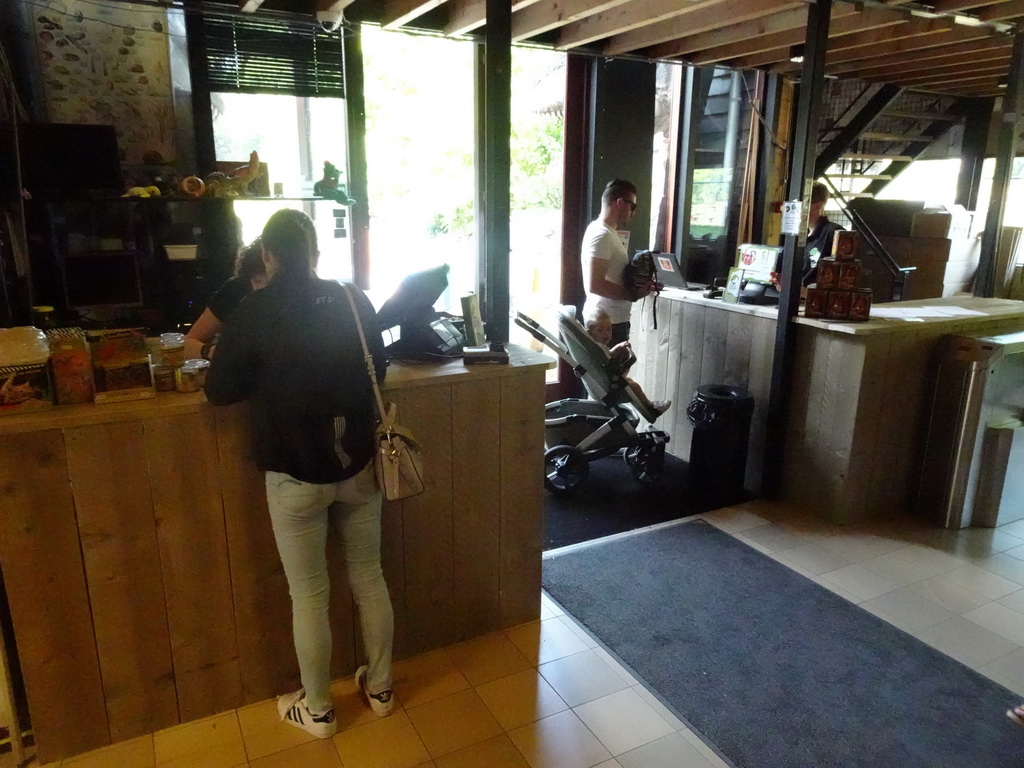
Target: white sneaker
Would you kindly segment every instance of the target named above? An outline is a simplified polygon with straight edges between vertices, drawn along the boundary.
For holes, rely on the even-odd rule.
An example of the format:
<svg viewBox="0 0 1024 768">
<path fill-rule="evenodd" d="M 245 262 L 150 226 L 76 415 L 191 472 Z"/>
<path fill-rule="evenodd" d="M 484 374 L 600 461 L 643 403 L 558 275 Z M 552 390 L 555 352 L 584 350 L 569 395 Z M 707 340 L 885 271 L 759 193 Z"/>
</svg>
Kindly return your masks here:
<svg viewBox="0 0 1024 768">
<path fill-rule="evenodd" d="M 659 401 L 654 401 L 651 403 L 652 409 L 656 411 L 659 415 L 665 413 L 671 405 L 672 401 L 670 400 L 663 400 Z"/>
<path fill-rule="evenodd" d="M 379 693 L 370 693 L 366 687 L 366 677 L 368 670 L 368 666 L 364 665 L 357 669 L 355 676 L 355 684 L 364 694 L 371 708 L 376 715 L 380 717 L 388 716 L 392 712 L 393 706 L 393 692 L 391 688 Z"/>
<path fill-rule="evenodd" d="M 296 692 L 278 697 L 277 706 L 282 721 L 299 728 L 318 738 L 329 738 L 335 734 L 337 729 L 333 708 L 322 714 L 316 715 L 310 712 L 304 697 L 304 689 L 300 689 Z"/>
</svg>

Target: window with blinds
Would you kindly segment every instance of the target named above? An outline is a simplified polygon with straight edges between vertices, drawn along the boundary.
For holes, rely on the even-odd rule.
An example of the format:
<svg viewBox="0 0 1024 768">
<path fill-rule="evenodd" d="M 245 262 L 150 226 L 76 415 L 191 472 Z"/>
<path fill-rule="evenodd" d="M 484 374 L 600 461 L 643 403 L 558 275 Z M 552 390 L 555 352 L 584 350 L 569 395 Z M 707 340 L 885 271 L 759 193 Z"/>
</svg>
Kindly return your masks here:
<svg viewBox="0 0 1024 768">
<path fill-rule="evenodd" d="M 203 20 L 208 66 L 209 87 L 211 91 L 262 94 L 287 94 L 296 96 L 344 98 L 345 92 L 341 31 L 329 33 L 314 25 L 299 25 L 293 21 L 256 15 L 214 17 L 209 15 Z"/>
</svg>

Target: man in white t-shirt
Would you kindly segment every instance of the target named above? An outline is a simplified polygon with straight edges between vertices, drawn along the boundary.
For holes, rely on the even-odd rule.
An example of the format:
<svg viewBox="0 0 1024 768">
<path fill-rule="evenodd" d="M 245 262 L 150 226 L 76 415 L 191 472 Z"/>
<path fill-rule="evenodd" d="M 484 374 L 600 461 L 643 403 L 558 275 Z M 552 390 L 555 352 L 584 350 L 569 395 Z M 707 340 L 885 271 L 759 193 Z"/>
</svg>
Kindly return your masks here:
<svg viewBox="0 0 1024 768">
<path fill-rule="evenodd" d="M 584 235 L 581 250 L 582 274 L 587 297 L 583 312 L 584 317 L 594 315 L 599 311 L 606 313 L 612 320 L 611 346 L 628 340 L 632 302 L 648 295 L 655 287 L 653 282 L 634 291 L 626 288 L 623 283 L 623 271 L 629 260 L 628 252 L 619 233 L 630 221 L 637 207 L 637 191 L 635 185 L 625 180 L 616 179 L 608 183 L 602 194 L 602 204 L 600 216 L 588 225 Z"/>
</svg>

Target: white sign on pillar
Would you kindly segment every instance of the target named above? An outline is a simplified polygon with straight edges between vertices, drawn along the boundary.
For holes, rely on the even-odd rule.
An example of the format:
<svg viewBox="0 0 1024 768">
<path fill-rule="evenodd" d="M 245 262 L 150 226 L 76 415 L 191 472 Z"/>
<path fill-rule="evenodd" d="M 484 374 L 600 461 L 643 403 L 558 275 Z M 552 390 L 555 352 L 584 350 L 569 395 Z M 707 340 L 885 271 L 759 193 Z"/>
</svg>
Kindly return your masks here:
<svg viewBox="0 0 1024 768">
<path fill-rule="evenodd" d="M 794 201 L 787 201 L 782 204 L 782 216 L 781 233 L 784 235 L 797 235 L 801 234 L 802 219 L 802 200 L 796 200 Z"/>
</svg>

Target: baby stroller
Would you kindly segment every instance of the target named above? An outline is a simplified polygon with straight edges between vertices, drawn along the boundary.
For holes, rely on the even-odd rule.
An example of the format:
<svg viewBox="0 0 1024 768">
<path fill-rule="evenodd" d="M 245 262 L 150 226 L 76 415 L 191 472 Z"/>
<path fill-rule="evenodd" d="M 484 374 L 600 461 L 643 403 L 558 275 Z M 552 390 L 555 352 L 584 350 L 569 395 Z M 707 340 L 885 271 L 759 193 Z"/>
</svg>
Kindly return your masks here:
<svg viewBox="0 0 1024 768">
<path fill-rule="evenodd" d="M 589 462 L 620 452 L 634 477 L 640 483 L 649 483 L 659 479 L 664 463 L 665 446 L 670 438 L 666 432 L 658 430 L 636 431 L 641 417 L 652 423 L 661 414 L 644 406 L 627 384 L 624 370 L 632 360 L 611 359 L 606 349 L 595 341 L 577 319 L 575 306 L 560 307 L 557 337 L 521 312 L 517 312 L 515 323 L 547 346 L 572 367 L 574 374 L 582 381 L 590 399 L 571 398 L 545 404 L 545 486 L 552 494 L 569 494 L 579 489 L 589 475 Z"/>
</svg>

